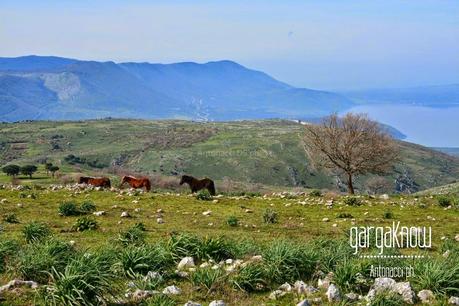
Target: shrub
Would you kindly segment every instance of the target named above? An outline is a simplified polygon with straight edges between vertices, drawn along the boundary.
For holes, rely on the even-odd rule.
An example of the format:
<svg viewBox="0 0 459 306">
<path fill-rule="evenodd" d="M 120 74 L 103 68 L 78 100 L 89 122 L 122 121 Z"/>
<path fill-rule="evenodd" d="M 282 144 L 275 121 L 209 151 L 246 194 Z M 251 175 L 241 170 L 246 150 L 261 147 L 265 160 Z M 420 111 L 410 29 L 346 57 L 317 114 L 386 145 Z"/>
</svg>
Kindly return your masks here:
<svg viewBox="0 0 459 306">
<path fill-rule="evenodd" d="M 225 273 L 220 269 L 204 268 L 200 268 L 202 269 L 198 269 L 190 275 L 190 280 L 193 285 L 201 288 L 207 290 L 208 293 L 214 290 L 219 286 L 221 286 L 224 281 L 225 277 Z"/>
<path fill-rule="evenodd" d="M 345 260 L 339 262 L 335 268 L 333 281 L 338 285 L 340 289 L 346 292 L 358 292 L 363 293 L 364 289 L 369 289 L 361 283 L 359 281 L 358 275 L 362 269 L 360 265 L 357 261 L 350 259 L 346 258 Z"/>
<path fill-rule="evenodd" d="M 129 245 L 121 250 L 117 257 L 117 266 L 120 267 L 125 274 L 132 277 L 137 274 L 145 275 L 150 271 L 156 271 L 158 272 L 165 271 L 171 267 L 174 263 L 174 259 L 169 250 L 159 244 L 154 245 L 145 245 L 139 246 Z"/>
<path fill-rule="evenodd" d="M 25 225 L 22 231 L 26 241 L 29 243 L 35 241 L 43 240 L 45 238 L 49 237 L 53 234 L 52 233 L 50 229 L 46 224 L 39 222 L 34 221 Z"/>
<path fill-rule="evenodd" d="M 153 297 L 148 299 L 143 305 L 148 306 L 174 306 L 178 304 L 170 297 L 166 295 L 162 294 L 157 294 L 159 295 L 154 295 Z"/>
<path fill-rule="evenodd" d="M 94 203 L 90 201 L 86 201 L 81 204 L 80 209 L 81 213 L 90 213 L 96 210 L 96 207 Z"/>
<path fill-rule="evenodd" d="M 65 216 L 75 216 L 80 215 L 80 212 L 77 206 L 74 202 L 64 202 L 59 205 L 59 209 L 58 210 L 60 215 Z"/>
<path fill-rule="evenodd" d="M 351 197 L 345 197 L 343 200 L 344 204 L 351 206 L 360 206 L 362 203 L 360 199 L 359 198 L 350 196 Z"/>
<path fill-rule="evenodd" d="M 19 221 L 17 217 L 14 213 L 10 213 L 6 215 L 3 218 L 4 221 L 8 223 L 19 223 Z"/>
<path fill-rule="evenodd" d="M 207 189 L 206 189 L 199 191 L 196 195 L 196 199 L 205 201 L 209 201 L 212 200 L 212 196 L 211 195 Z"/>
<path fill-rule="evenodd" d="M 316 265 L 317 256 L 313 253 L 310 250 L 307 246 L 303 246 L 286 241 L 275 241 L 262 254 L 265 266 L 267 270 L 266 274 L 269 279 L 275 283 L 291 282 L 300 279 L 310 279 Z"/>
<path fill-rule="evenodd" d="M 263 218 L 264 222 L 269 224 L 273 224 L 278 222 L 278 216 L 277 212 L 269 208 L 265 210 L 263 214 Z"/>
<path fill-rule="evenodd" d="M 125 231 L 120 232 L 118 236 L 118 239 L 123 245 L 136 244 L 138 245 L 144 243 L 146 235 L 144 231 L 145 230 L 140 227 L 135 225 L 134 226 Z"/>
<path fill-rule="evenodd" d="M 453 295 L 459 293 L 459 266 L 455 260 L 450 261 L 443 259 L 431 259 L 423 260 L 416 264 L 415 268 L 416 274 L 410 279 L 416 289 L 420 290 L 428 288 L 437 294 L 446 294 Z"/>
<path fill-rule="evenodd" d="M 353 251 L 350 247 L 348 241 L 344 239 L 340 240 L 324 238 L 325 239 L 317 239 L 313 241 L 308 245 L 309 251 L 318 255 L 318 269 L 326 273 L 334 271 L 338 263 L 343 261 L 352 256 Z"/>
<path fill-rule="evenodd" d="M 7 240 L 3 239 L 1 240 L 0 241 L 0 274 L 4 272 L 5 270 L 6 264 L 8 261 L 10 257 L 14 258 L 17 256 L 13 256 L 19 252 L 20 246 L 18 242 L 14 240 Z"/>
<path fill-rule="evenodd" d="M 100 305 L 106 295 L 112 292 L 112 284 L 114 283 L 115 277 L 106 262 L 103 256 L 85 254 L 73 260 L 63 269 L 58 269 L 53 267 L 51 275 L 52 281 L 50 285 L 42 293 L 45 305 Z"/>
<path fill-rule="evenodd" d="M 251 263 L 241 268 L 238 272 L 231 277 L 230 282 L 234 287 L 247 292 L 251 292 L 256 291 L 263 290 L 267 289 L 267 283 L 265 279 L 266 277 L 266 271 L 262 263 Z"/>
<path fill-rule="evenodd" d="M 394 218 L 394 214 L 390 211 L 385 211 L 383 214 L 383 218 L 386 219 L 392 219 Z"/>
<path fill-rule="evenodd" d="M 17 272 L 25 279 L 35 280 L 40 283 L 46 283 L 49 278 L 49 274 L 52 270 L 54 268 L 59 270 L 64 268 L 71 259 L 76 253 L 72 246 L 70 244 L 54 239 L 51 239 L 43 241 L 37 241 L 26 246 L 19 254 Z"/>
<path fill-rule="evenodd" d="M 337 216 L 337 218 L 353 218 L 353 215 L 349 213 L 339 213 Z"/>
<path fill-rule="evenodd" d="M 82 231 L 90 230 L 94 230 L 98 228 L 98 225 L 96 220 L 92 218 L 88 217 L 85 216 L 85 217 L 78 218 L 72 227 L 72 230 L 81 232 Z"/>
<path fill-rule="evenodd" d="M 458 205 L 458 200 L 452 197 L 450 197 L 442 195 L 437 198 L 437 200 L 438 204 L 442 207 L 447 207 L 451 206 Z"/>
<path fill-rule="evenodd" d="M 237 218 L 238 217 L 233 216 L 229 216 L 231 217 L 228 217 L 227 222 L 228 225 L 232 227 L 234 227 L 238 226 L 238 222 L 239 222 Z"/>
<path fill-rule="evenodd" d="M 376 295 L 370 302 L 368 305 L 371 306 L 399 306 L 406 305 L 406 303 L 400 295 L 387 291 L 385 292 L 381 292 Z"/>
<path fill-rule="evenodd" d="M 322 196 L 322 192 L 320 190 L 316 189 L 314 190 L 311 191 L 311 193 L 310 191 L 308 195 L 311 196 L 316 197 L 320 197 Z"/>
</svg>

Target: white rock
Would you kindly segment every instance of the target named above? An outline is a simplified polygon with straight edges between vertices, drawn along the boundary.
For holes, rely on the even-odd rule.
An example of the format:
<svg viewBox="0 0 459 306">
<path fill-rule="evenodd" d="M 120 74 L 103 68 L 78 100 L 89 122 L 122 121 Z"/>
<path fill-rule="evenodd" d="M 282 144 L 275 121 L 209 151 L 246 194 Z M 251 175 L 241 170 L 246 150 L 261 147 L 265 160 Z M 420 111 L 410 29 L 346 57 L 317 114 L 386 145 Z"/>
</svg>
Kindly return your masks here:
<svg viewBox="0 0 459 306">
<path fill-rule="evenodd" d="M 435 298 L 435 297 L 432 291 L 430 290 L 420 290 L 417 295 L 422 304 L 431 304 Z"/>
<path fill-rule="evenodd" d="M 456 234 L 455 237 L 455 239 L 458 243 L 459 241 L 459 234 Z"/>
<path fill-rule="evenodd" d="M 206 268 L 210 266 L 210 263 L 208 262 L 204 262 L 198 267 L 202 268 Z"/>
<path fill-rule="evenodd" d="M 130 216 L 130 215 L 127 211 L 123 211 L 121 214 L 121 217 L 124 218 L 129 218 Z"/>
<path fill-rule="evenodd" d="M 330 284 L 326 293 L 327 298 L 329 302 L 333 302 L 340 301 L 341 299 L 340 291 L 339 290 L 334 284 Z"/>
<path fill-rule="evenodd" d="M 69 245 L 73 246 L 77 243 L 73 240 L 70 240 L 69 243 Z"/>
<path fill-rule="evenodd" d="M 152 280 L 159 279 L 161 278 L 161 274 L 159 272 L 153 271 L 149 271 L 146 276 L 143 277 L 144 281 L 148 281 Z"/>
<path fill-rule="evenodd" d="M 9 290 L 22 286 L 30 287 L 30 288 L 34 289 L 38 287 L 38 285 L 36 282 L 32 281 L 27 281 L 16 279 L 15 279 L 5 284 L 7 285 L 0 286 L 0 293 Z"/>
<path fill-rule="evenodd" d="M 378 293 L 382 292 L 387 291 L 399 294 L 405 302 L 412 305 L 414 301 L 414 297 L 415 293 L 411 288 L 410 282 L 403 282 L 397 283 L 394 279 L 390 278 L 376 278 L 373 285 L 371 290 L 368 292 L 367 297 L 368 300 L 372 300 Z"/>
<path fill-rule="evenodd" d="M 210 306 L 226 306 L 225 302 L 222 300 L 216 300 L 212 301 L 209 305 Z"/>
<path fill-rule="evenodd" d="M 189 273 L 185 271 L 180 271 L 176 270 L 175 272 L 177 276 L 178 276 L 182 278 L 187 278 L 189 275 Z"/>
<path fill-rule="evenodd" d="M 274 291 L 270 293 L 269 298 L 269 299 L 273 300 L 277 300 L 279 298 L 285 295 L 286 293 L 285 291 L 279 290 L 274 290 Z"/>
<path fill-rule="evenodd" d="M 158 291 L 148 290 L 143 290 L 137 289 L 131 294 L 126 294 L 126 297 L 130 297 L 137 301 L 140 301 L 148 298 L 154 295 L 159 293 Z"/>
<path fill-rule="evenodd" d="M 262 255 L 255 255 L 251 257 L 250 260 L 250 261 L 255 262 L 259 262 L 263 260 Z"/>
<path fill-rule="evenodd" d="M 233 265 L 233 259 L 227 259 L 226 261 L 225 259 L 225 264 L 231 265 L 232 263 Z"/>
<path fill-rule="evenodd" d="M 134 211 L 136 212 L 140 212 L 142 210 L 139 208 L 135 208 Z"/>
<path fill-rule="evenodd" d="M 173 285 L 165 288 L 164 289 L 162 292 L 163 294 L 170 295 L 177 295 L 181 294 L 181 289 L 174 285 Z"/>
<path fill-rule="evenodd" d="M 297 306 L 311 306 L 310 302 L 306 299 L 301 301 L 297 304 L 295 305 Z"/>
<path fill-rule="evenodd" d="M 402 296 L 403 300 L 409 304 L 413 304 L 415 295 L 414 291 L 413 291 L 409 282 L 399 282 L 395 284 L 393 288 L 394 291 Z"/>
<path fill-rule="evenodd" d="M 3 204 L 8 203 L 8 201 L 5 197 L 4 199 L 0 200 L 0 203 Z"/>
<path fill-rule="evenodd" d="M 97 211 L 92 214 L 96 216 L 101 216 L 106 214 L 106 212 L 104 211 Z"/>
<path fill-rule="evenodd" d="M 186 257 L 182 258 L 177 267 L 178 270 L 183 270 L 189 268 L 195 267 L 195 263 L 194 262 L 193 257 Z"/>
<path fill-rule="evenodd" d="M 191 301 L 189 301 L 185 303 L 184 306 L 201 306 L 201 304 Z"/>
<path fill-rule="evenodd" d="M 206 211 L 205 211 L 201 214 L 205 216 L 210 216 L 212 212 L 213 211 L 208 210 Z"/>
<path fill-rule="evenodd" d="M 445 258 L 447 258 L 450 254 L 450 250 L 446 250 L 448 251 L 446 251 L 441 255 Z"/>
<path fill-rule="evenodd" d="M 382 194 L 380 197 L 380 199 L 387 200 L 389 199 L 389 195 L 387 194 Z"/>
<path fill-rule="evenodd" d="M 329 218 L 324 218 L 323 217 L 322 222 L 329 222 Z"/>
<path fill-rule="evenodd" d="M 459 305 L 459 297 L 452 296 L 448 301 L 448 304 L 453 305 Z"/>
<path fill-rule="evenodd" d="M 292 287 L 289 283 L 285 282 L 287 283 L 282 284 L 278 289 L 285 292 L 290 292 L 292 291 Z"/>
<path fill-rule="evenodd" d="M 156 219 L 157 223 L 159 224 L 163 224 L 164 222 L 163 218 L 160 218 L 160 217 Z"/>
<path fill-rule="evenodd" d="M 355 293 L 348 293 L 346 294 L 345 295 L 345 299 L 349 301 L 357 301 L 359 299 L 359 295 L 358 295 Z"/>
</svg>

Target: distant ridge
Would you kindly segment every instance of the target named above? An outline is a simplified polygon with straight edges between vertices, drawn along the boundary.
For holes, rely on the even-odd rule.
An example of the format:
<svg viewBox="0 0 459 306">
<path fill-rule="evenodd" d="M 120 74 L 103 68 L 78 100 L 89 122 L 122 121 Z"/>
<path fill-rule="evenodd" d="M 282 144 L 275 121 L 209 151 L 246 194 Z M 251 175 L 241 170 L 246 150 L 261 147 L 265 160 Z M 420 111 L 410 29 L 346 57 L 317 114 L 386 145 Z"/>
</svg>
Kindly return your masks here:
<svg viewBox="0 0 459 306">
<path fill-rule="evenodd" d="M 51 56 L 38 56 L 33 55 L 13 58 L 0 58 L 0 121 L 14 121 L 34 119 L 83 119 L 108 117 L 157 119 L 162 118 L 177 118 L 199 120 L 220 120 L 282 118 L 306 118 L 317 117 L 349 108 L 354 104 L 348 98 L 335 93 L 294 87 L 279 81 L 262 72 L 250 69 L 230 60 L 215 61 L 202 64 L 191 62 L 167 64 L 135 63 L 131 62 L 123 63 L 88 61 Z"/>
</svg>

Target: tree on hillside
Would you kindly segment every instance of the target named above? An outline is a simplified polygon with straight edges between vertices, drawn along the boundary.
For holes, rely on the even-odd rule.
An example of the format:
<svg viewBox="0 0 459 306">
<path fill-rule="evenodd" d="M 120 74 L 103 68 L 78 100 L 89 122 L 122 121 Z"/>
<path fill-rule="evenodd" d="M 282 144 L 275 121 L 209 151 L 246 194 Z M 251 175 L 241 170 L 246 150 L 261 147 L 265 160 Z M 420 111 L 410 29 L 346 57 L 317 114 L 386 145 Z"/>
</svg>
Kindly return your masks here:
<svg viewBox="0 0 459 306">
<path fill-rule="evenodd" d="M 2 172 L 3 172 L 9 176 L 13 176 L 14 177 L 20 173 L 20 167 L 17 165 L 12 164 L 10 165 L 5 166 L 2 168 Z"/>
<path fill-rule="evenodd" d="M 49 176 L 50 168 L 54 166 L 53 165 L 52 163 L 46 163 L 45 165 L 45 169 L 47 173 L 48 177 Z"/>
<path fill-rule="evenodd" d="M 31 179 L 33 174 L 34 173 L 37 171 L 37 167 L 34 165 L 26 165 L 21 167 L 21 173 L 24 175 L 28 175 Z"/>
<path fill-rule="evenodd" d="M 346 176 L 348 191 L 350 194 L 354 194 L 353 178 L 357 175 L 361 175 L 370 173 L 377 174 L 384 174 L 390 169 L 397 158 L 398 152 L 396 143 L 389 135 L 382 131 L 379 124 L 371 120 L 365 114 L 354 114 L 350 113 L 341 118 L 334 114 L 326 118 L 319 125 L 311 124 L 305 125 L 305 148 L 310 156 L 313 163 L 316 163 L 326 168 L 337 170 Z"/>
<path fill-rule="evenodd" d="M 49 170 L 52 174 L 52 178 L 53 177 L 55 176 L 55 172 L 57 172 L 60 168 L 57 166 L 52 165 L 49 169 Z"/>
</svg>

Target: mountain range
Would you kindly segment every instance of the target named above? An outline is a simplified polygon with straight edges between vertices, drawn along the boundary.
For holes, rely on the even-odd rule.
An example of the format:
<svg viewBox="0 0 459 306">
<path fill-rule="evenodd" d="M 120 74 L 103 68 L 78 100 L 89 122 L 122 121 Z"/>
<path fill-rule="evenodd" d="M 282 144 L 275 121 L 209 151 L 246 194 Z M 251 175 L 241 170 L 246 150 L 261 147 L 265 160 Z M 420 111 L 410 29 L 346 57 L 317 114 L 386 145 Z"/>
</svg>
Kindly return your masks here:
<svg viewBox="0 0 459 306">
<path fill-rule="evenodd" d="M 335 93 L 295 87 L 279 81 L 262 72 L 253 70 L 231 61 L 218 61 L 201 64 L 190 62 L 168 64 L 96 62 L 49 56 L 26 56 L 13 58 L 0 58 L 0 121 L 12 121 L 46 119 L 59 120 L 113 117 L 154 119 L 169 118 L 176 118 L 198 120 L 222 120 L 276 118 L 306 118 L 317 117 L 349 108 L 354 104 L 350 99 Z"/>
</svg>

